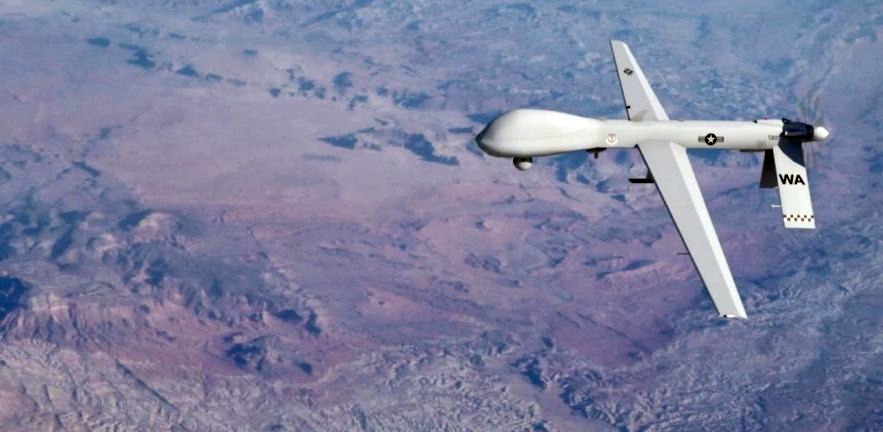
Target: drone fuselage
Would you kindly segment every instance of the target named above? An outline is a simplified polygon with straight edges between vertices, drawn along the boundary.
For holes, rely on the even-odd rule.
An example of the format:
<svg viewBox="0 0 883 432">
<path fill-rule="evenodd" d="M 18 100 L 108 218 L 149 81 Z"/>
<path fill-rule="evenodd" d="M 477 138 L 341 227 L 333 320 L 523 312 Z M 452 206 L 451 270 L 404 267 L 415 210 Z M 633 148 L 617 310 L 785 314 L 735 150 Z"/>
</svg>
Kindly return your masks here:
<svg viewBox="0 0 883 432">
<path fill-rule="evenodd" d="M 783 130 L 783 122 L 779 120 L 733 121 L 677 121 L 673 120 L 653 121 L 605 120 L 588 118 L 561 112 L 533 109 L 520 109 L 503 114 L 490 123 L 477 137 L 477 143 L 484 152 L 497 157 L 518 158 L 545 156 L 583 150 L 613 148 L 632 148 L 642 142 L 655 141 L 670 141 L 687 148 L 703 148 L 757 151 L 772 149 L 777 145 Z"/>
</svg>

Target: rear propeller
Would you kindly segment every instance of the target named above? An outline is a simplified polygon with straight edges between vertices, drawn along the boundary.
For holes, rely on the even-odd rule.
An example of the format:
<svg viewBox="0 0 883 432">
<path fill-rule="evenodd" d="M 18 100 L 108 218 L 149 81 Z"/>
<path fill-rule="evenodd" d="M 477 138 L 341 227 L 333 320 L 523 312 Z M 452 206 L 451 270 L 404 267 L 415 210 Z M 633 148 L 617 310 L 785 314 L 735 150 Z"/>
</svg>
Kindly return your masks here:
<svg viewBox="0 0 883 432">
<path fill-rule="evenodd" d="M 830 136 L 830 132 L 823 126 L 816 126 L 806 123 L 793 121 L 782 118 L 783 126 L 782 139 L 785 140 L 800 143 L 803 151 L 807 168 L 815 168 L 817 159 L 816 154 L 820 149 L 819 146 Z"/>
<path fill-rule="evenodd" d="M 782 137 L 785 139 L 799 140 L 801 142 L 819 142 L 829 138 L 830 132 L 822 126 L 814 126 L 807 123 L 797 122 L 784 118 L 782 118 L 783 128 Z"/>
<path fill-rule="evenodd" d="M 807 167 L 813 169 L 817 168 L 818 160 L 817 156 L 822 150 L 825 141 L 830 134 L 824 127 L 819 126 L 815 129 L 821 128 L 821 131 L 816 130 L 815 136 L 813 140 L 805 142 L 803 147 L 806 159 Z M 818 92 L 812 92 L 801 100 L 799 107 L 800 114 L 802 118 L 811 119 L 813 125 L 818 125 L 825 124 L 819 109 L 820 99 Z"/>
<path fill-rule="evenodd" d="M 779 146 L 795 163 L 808 168 L 814 168 L 816 157 L 817 145 L 819 145 L 830 136 L 830 132 L 823 126 L 814 126 L 807 123 L 797 122 L 784 118 L 781 120 L 782 126 L 782 132 L 780 136 Z M 772 149 L 765 151 L 763 161 L 760 184 L 760 188 L 774 188 L 778 186 L 777 173 Z"/>
</svg>

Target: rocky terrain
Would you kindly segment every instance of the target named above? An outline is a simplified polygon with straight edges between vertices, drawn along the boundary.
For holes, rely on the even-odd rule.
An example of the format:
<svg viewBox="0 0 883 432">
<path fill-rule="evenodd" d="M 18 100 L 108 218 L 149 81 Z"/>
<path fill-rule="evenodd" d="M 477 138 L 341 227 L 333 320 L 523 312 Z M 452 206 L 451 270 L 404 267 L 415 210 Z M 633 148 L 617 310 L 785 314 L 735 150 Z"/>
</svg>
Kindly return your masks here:
<svg viewBox="0 0 883 432">
<path fill-rule="evenodd" d="M 809 5 L 785 1 L 720 4 L 687 0 L 641 4 L 552 1 L 544 3 L 236 0 L 9 0 L 0 8 L 0 430 L 340 431 L 883 430 L 883 243 L 881 177 L 883 170 L 880 56 L 883 7 L 877 2 L 836 1 Z M 748 311 L 749 321 L 719 320 L 654 189 L 626 182 L 646 170 L 636 152 L 604 152 L 598 160 L 579 154 L 543 159 L 529 172 L 516 172 L 509 161 L 482 156 L 471 137 L 498 112 L 529 105 L 598 117 L 624 117 L 607 41 L 613 37 L 628 41 L 672 118 L 735 118 L 786 117 L 824 123 L 834 132 L 831 140 L 813 148 L 810 177 L 819 229 L 810 233 L 782 229 L 775 192 L 756 188 L 761 171 L 756 155 L 707 151 L 690 154 Z"/>
</svg>

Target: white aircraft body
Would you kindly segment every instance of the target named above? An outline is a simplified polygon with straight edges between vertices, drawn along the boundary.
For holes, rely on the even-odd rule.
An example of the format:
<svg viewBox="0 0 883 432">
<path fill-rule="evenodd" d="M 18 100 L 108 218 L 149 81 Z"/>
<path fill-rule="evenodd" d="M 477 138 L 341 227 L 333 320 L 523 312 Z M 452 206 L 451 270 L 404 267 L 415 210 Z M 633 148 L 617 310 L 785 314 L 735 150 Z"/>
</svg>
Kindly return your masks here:
<svg viewBox="0 0 883 432">
<path fill-rule="evenodd" d="M 724 121 L 686 121 L 670 120 L 626 44 L 612 40 L 611 45 L 622 91 L 628 120 L 598 120 L 560 112 L 534 109 L 518 109 L 496 117 L 476 138 L 479 148 L 493 156 L 511 158 L 519 171 L 530 168 L 534 157 L 588 150 L 596 155 L 607 148 L 638 148 L 649 170 L 647 179 L 630 179 L 635 183 L 654 183 L 670 213 L 696 268 L 721 316 L 729 318 L 747 318 L 746 313 L 687 155 L 687 149 L 724 149 L 765 152 L 760 184 L 762 188 L 778 187 L 785 228 L 815 229 L 815 223 L 802 148 L 803 142 L 825 140 L 829 134 L 825 128 L 788 120 Z"/>
</svg>

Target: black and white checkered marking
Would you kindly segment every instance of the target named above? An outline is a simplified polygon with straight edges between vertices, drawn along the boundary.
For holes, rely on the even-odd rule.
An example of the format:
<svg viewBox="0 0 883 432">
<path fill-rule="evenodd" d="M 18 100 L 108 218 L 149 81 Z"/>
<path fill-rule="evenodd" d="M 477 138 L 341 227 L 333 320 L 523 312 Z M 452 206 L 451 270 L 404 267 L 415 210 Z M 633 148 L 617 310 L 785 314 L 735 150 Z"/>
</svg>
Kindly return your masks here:
<svg viewBox="0 0 883 432">
<path fill-rule="evenodd" d="M 814 222 L 814 215 L 810 214 L 809 215 L 803 214 L 783 214 L 783 219 L 787 222 Z"/>
</svg>

